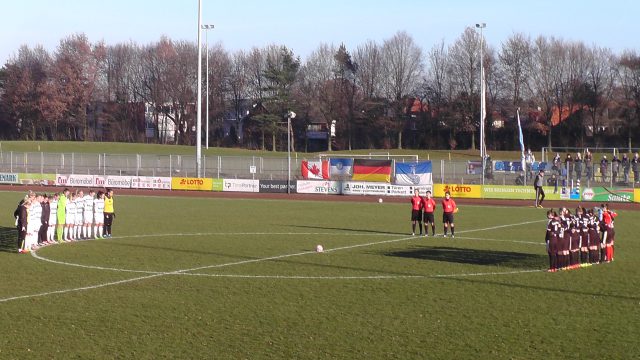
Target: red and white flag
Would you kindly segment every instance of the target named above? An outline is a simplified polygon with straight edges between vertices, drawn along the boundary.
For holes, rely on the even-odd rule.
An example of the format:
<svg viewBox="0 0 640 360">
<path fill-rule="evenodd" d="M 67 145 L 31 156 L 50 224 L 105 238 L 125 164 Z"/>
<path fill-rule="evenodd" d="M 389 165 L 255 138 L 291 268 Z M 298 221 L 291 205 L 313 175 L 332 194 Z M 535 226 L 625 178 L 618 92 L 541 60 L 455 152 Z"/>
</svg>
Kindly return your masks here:
<svg viewBox="0 0 640 360">
<path fill-rule="evenodd" d="M 309 161 L 303 160 L 301 164 L 301 169 L 302 175 L 304 179 L 329 179 L 329 161 L 325 160 L 321 161 Z"/>
</svg>

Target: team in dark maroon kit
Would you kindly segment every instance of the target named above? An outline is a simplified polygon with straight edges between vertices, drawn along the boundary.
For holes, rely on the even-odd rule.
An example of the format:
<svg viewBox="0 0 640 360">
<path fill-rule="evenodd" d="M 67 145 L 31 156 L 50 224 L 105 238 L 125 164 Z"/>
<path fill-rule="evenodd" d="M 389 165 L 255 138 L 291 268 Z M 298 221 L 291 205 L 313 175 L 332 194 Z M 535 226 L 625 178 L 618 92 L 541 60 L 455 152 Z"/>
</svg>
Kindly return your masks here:
<svg viewBox="0 0 640 360">
<path fill-rule="evenodd" d="M 575 269 L 605 262 L 611 262 L 614 258 L 614 243 L 615 239 L 614 222 L 617 213 L 611 210 L 607 204 L 602 204 L 599 208 L 589 209 L 578 207 L 573 214 L 566 208 L 560 208 L 558 213 L 552 209 L 547 212 L 548 221 L 545 239 L 550 263 L 549 272 L 555 272 L 559 270 L 566 270 Z"/>
</svg>

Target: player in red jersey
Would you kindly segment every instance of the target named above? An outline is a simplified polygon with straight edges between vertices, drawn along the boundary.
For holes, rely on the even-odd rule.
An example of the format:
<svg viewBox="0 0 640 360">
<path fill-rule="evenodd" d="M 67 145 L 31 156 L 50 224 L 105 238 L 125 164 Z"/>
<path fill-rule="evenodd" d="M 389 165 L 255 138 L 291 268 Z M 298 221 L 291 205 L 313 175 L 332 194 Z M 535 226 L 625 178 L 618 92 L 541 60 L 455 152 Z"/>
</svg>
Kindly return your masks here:
<svg viewBox="0 0 640 360">
<path fill-rule="evenodd" d="M 606 258 L 606 262 L 611 262 L 614 258 L 614 243 L 615 239 L 614 222 L 614 218 L 617 217 L 617 213 L 609 209 L 609 205 L 607 203 L 604 208 L 603 215 L 604 230 L 605 234 L 606 242 L 605 246 L 606 246 L 605 254 Z"/>
<path fill-rule="evenodd" d="M 422 207 L 423 209 L 422 199 L 419 194 L 419 189 L 414 190 L 414 195 L 411 199 L 412 209 L 411 222 L 412 220 L 412 236 L 415 236 L 416 224 L 418 224 L 419 231 L 422 236 Z"/>
<path fill-rule="evenodd" d="M 442 201 L 443 213 L 443 219 L 444 231 L 443 236 L 446 238 L 449 226 L 451 229 L 451 237 L 453 238 L 455 237 L 454 224 L 454 213 L 457 212 L 457 207 L 455 201 L 451 197 L 450 192 L 445 192 L 445 197 Z"/>
<path fill-rule="evenodd" d="M 425 237 L 428 236 L 428 225 L 431 224 L 432 235 L 435 236 L 435 230 L 434 213 L 436 205 L 434 200 L 431 195 L 431 191 L 427 190 L 426 195 L 422 200 L 423 204 L 423 213 L 424 233 Z"/>
</svg>

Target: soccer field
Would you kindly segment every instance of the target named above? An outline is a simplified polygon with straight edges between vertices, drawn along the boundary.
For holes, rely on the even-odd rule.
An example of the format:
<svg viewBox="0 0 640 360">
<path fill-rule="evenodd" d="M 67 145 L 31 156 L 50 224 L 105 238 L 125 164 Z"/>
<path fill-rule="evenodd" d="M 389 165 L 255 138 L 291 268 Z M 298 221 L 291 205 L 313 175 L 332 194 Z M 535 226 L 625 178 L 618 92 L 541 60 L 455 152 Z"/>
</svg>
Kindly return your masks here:
<svg viewBox="0 0 640 360">
<path fill-rule="evenodd" d="M 5 211 L 0 223 L 3 248 L 0 257 L 3 279 L 0 288 L 1 319 L 0 358 L 267 359 L 483 359 L 598 358 L 627 359 L 640 357 L 640 249 L 636 211 L 620 211 L 616 223 L 616 259 L 613 263 L 549 274 L 544 242 L 545 212 L 541 209 L 513 207 L 463 206 L 456 216 L 456 239 L 410 236 L 410 204 L 385 203 L 123 196 L 117 196 L 113 238 L 49 246 L 31 255 L 13 253 L 14 230 L 11 214 L 22 193 L 0 192 Z M 439 210 L 436 217 L 437 231 L 442 232 Z M 317 244 L 323 244 L 325 253 L 314 252 Z"/>
</svg>

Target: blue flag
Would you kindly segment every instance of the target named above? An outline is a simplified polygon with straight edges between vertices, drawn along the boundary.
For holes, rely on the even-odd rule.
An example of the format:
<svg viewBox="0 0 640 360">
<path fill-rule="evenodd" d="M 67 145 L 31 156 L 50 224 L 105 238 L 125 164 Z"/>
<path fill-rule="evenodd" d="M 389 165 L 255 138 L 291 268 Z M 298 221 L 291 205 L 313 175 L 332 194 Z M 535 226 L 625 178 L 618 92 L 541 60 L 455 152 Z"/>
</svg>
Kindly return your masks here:
<svg viewBox="0 0 640 360">
<path fill-rule="evenodd" d="M 420 162 L 400 163 L 396 163 L 395 172 L 395 183 L 399 185 L 428 185 L 433 184 L 432 177 L 432 165 L 431 161 L 422 161 Z"/>
<path fill-rule="evenodd" d="M 351 175 L 353 164 L 353 159 L 349 158 L 330 158 L 330 176 L 333 178 L 339 177 L 342 178 L 350 177 Z"/>
</svg>

